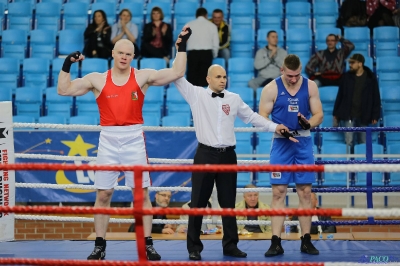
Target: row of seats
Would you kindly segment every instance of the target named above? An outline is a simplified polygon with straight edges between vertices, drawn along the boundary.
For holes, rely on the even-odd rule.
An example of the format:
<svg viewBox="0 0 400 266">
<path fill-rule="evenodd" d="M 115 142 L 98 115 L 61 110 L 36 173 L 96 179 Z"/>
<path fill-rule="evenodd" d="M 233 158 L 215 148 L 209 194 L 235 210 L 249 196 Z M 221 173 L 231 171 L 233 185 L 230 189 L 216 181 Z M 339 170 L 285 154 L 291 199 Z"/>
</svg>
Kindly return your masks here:
<svg viewBox="0 0 400 266">
<path fill-rule="evenodd" d="M 57 38 L 57 31 L 47 30 L 34 30 L 30 32 L 22 30 L 4 30 L 1 43 L 1 57 L 9 57 L 21 59 L 29 57 L 39 57 L 52 59 L 60 55 L 66 55 L 73 51 L 77 50 L 82 51 L 84 44 L 83 30 L 61 30 L 58 34 Z M 278 35 L 278 45 L 285 48 L 289 53 L 293 53 L 308 61 L 314 51 L 326 49 L 326 36 L 331 33 L 341 35 L 340 29 L 336 28 L 327 28 L 319 30 L 313 35 L 311 29 L 290 29 L 284 32 L 282 29 L 268 28 L 258 29 L 256 38 L 256 32 L 252 30 L 239 28 L 231 30 L 231 44 L 230 48 L 232 57 L 253 57 L 255 50 L 266 45 L 266 35 L 268 31 L 273 30 L 277 31 Z M 399 28 L 395 27 L 379 27 L 375 28 L 373 38 L 369 38 L 369 29 L 366 27 L 345 28 L 343 36 L 354 43 L 355 49 L 352 53 L 360 53 L 367 57 L 398 56 L 400 39 Z M 175 32 L 175 38 L 177 38 L 179 32 Z M 28 33 L 30 33 L 30 39 L 28 42 Z"/>
</svg>

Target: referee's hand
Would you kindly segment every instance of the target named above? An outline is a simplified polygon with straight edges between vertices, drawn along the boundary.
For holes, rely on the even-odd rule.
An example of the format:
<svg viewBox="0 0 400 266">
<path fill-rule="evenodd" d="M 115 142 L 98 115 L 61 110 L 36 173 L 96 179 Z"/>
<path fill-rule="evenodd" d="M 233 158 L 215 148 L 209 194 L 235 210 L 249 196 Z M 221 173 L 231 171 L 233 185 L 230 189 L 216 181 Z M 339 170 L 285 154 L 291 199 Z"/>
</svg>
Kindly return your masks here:
<svg viewBox="0 0 400 266">
<path fill-rule="evenodd" d="M 275 132 L 280 135 L 283 136 L 285 136 L 281 133 L 284 132 L 289 132 L 289 129 L 285 126 L 283 124 L 279 124 L 276 128 Z M 299 142 L 298 140 L 293 137 L 289 137 L 288 139 L 293 142 Z"/>
</svg>

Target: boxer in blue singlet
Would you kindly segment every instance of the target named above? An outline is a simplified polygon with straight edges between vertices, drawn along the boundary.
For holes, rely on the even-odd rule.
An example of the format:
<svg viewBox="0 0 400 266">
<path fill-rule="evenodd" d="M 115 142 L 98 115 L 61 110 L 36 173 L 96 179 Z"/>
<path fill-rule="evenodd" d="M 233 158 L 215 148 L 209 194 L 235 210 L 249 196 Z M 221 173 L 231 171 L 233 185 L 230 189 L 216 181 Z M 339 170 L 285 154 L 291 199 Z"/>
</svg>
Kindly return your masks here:
<svg viewBox="0 0 400 266">
<path fill-rule="evenodd" d="M 284 121 L 290 132 L 285 132 L 284 136 L 275 134 L 272 142 L 270 158 L 270 164 L 290 165 L 293 164 L 314 164 L 313 145 L 310 129 L 321 124 L 323 117 L 322 105 L 319 96 L 318 88 L 314 81 L 309 80 L 301 75 L 301 63 L 298 56 L 291 54 L 286 57 L 281 71 L 282 75 L 271 82 L 264 87 L 261 95 L 259 107 L 259 114 L 267 118 L 271 115 L 272 121 L 279 124 Z M 306 209 L 312 209 L 311 198 L 311 184 L 316 181 L 315 173 L 305 172 L 292 173 L 286 172 L 272 172 L 270 177 L 273 193 L 271 208 L 281 209 L 285 207 L 284 202 L 286 196 L 288 184 L 295 182 L 299 199 L 299 208 Z M 281 244 L 280 236 L 285 217 L 279 216 L 272 216 L 271 220 L 272 224 L 272 233 L 271 246 L 265 254 L 268 257 L 285 253 Z M 302 235 L 301 240 L 301 252 L 316 255 L 320 252 L 315 248 L 311 242 L 310 230 L 311 226 L 311 216 L 300 216 L 299 219 Z M 297 143 L 293 142 L 286 139 L 294 136 L 299 142 Z"/>
</svg>

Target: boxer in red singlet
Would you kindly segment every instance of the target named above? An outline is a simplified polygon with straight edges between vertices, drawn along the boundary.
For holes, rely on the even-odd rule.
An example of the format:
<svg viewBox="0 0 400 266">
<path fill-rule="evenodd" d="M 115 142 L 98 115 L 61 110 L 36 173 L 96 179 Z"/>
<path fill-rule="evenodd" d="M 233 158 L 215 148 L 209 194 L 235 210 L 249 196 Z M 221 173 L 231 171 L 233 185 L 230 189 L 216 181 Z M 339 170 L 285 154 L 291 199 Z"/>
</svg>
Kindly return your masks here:
<svg viewBox="0 0 400 266">
<path fill-rule="evenodd" d="M 85 59 L 78 51 L 71 54 L 66 58 L 58 79 L 58 94 L 68 96 L 80 96 L 92 91 L 96 98 L 100 114 L 100 121 L 101 129 L 97 159 L 97 163 L 114 165 L 123 164 L 135 165 L 140 164 L 147 164 L 147 158 L 142 127 L 143 122 L 142 109 L 145 94 L 149 86 L 160 86 L 168 84 L 184 76 L 186 69 L 186 43 L 191 33 L 190 27 L 184 26 L 176 42 L 177 54 L 172 68 L 162 70 L 146 69 L 139 70 L 129 67 L 134 57 L 134 46 L 129 40 L 123 39 L 116 43 L 112 52 L 114 63 L 113 67 L 105 73 L 90 73 L 83 77 L 71 81 L 70 70 L 71 64 Z M 109 207 L 114 189 L 116 185 L 119 172 L 103 171 L 96 171 L 95 178 L 95 184 L 97 191 L 95 207 Z M 96 234 L 95 248 L 87 260 L 103 260 L 105 256 L 106 242 L 105 237 L 109 220 L 109 215 L 96 214 L 94 223 Z M 144 216 L 143 221 L 146 246 L 146 252 L 148 260 L 160 260 L 161 256 L 154 249 L 151 236 L 152 216 Z M 148 172 L 143 173 L 144 208 L 152 208 L 147 189 L 151 184 Z M 133 188 L 133 172 L 125 172 L 126 185 Z"/>
</svg>

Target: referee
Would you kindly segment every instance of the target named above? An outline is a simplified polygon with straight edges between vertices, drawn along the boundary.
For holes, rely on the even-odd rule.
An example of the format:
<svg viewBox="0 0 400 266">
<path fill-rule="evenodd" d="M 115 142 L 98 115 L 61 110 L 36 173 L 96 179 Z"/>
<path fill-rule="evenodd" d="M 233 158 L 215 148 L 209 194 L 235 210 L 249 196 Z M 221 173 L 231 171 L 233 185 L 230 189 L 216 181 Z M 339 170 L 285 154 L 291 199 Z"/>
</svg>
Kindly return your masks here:
<svg viewBox="0 0 400 266">
<path fill-rule="evenodd" d="M 261 127 L 266 131 L 279 133 L 289 130 L 283 124 L 278 125 L 254 112 L 248 105 L 244 103 L 239 95 L 225 90 L 227 78 L 225 69 L 218 65 L 212 65 L 208 70 L 206 79 L 209 86 L 205 89 L 198 86 L 194 86 L 183 77 L 174 82 L 177 88 L 190 106 L 192 111 L 196 136 L 199 143 L 194 159 L 194 164 L 237 164 L 235 149 L 236 141 L 234 131 L 234 122 L 237 116 L 246 123 L 251 123 L 257 127 Z M 215 183 L 217 190 L 219 204 L 223 208 L 235 208 L 237 181 L 237 172 L 229 173 L 214 173 L 194 172 L 192 176 L 191 208 L 205 208 L 210 197 Z M 223 236 L 222 243 L 224 255 L 243 258 L 248 255 L 237 248 L 238 238 L 236 216 L 222 216 Z M 200 254 L 204 247 L 200 239 L 200 233 L 203 216 L 190 216 L 187 234 L 187 247 L 190 260 L 201 260 Z M 292 141 L 297 142 L 295 138 L 289 137 Z"/>
</svg>

